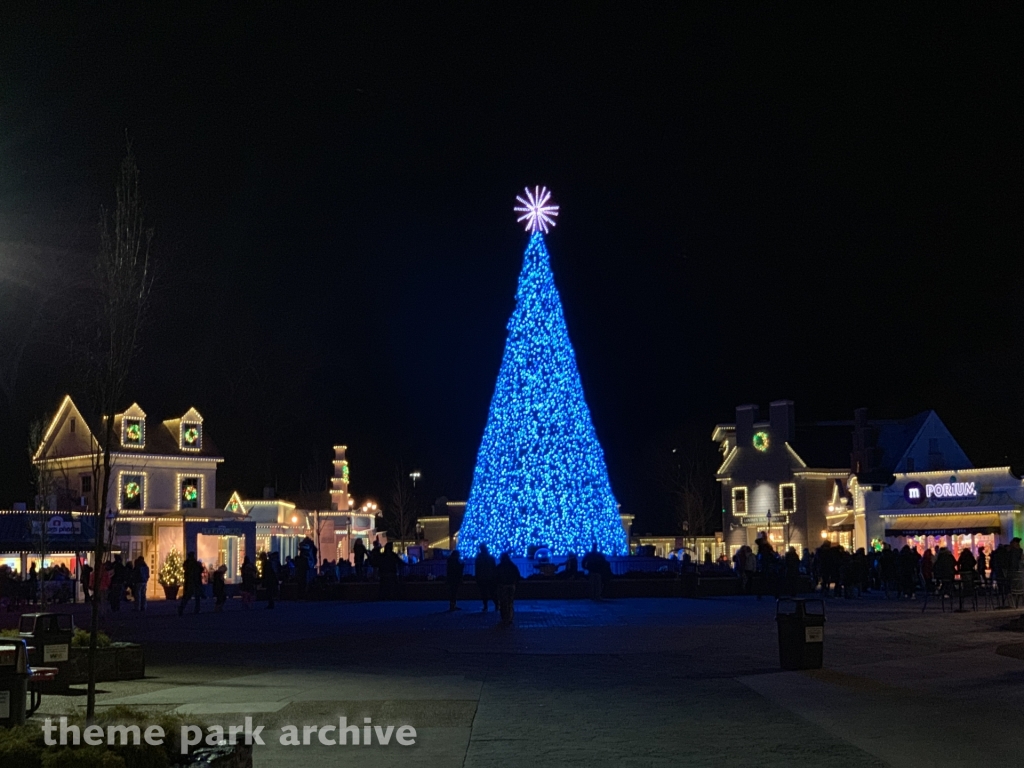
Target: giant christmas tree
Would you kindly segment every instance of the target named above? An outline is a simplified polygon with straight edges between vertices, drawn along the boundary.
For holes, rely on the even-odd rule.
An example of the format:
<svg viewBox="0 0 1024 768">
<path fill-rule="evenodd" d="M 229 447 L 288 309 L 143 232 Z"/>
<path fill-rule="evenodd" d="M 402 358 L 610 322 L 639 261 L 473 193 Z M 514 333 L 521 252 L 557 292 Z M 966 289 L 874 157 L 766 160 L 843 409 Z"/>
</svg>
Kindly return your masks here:
<svg viewBox="0 0 1024 768">
<path fill-rule="evenodd" d="M 595 544 L 605 554 L 627 554 L 626 537 L 608 478 L 603 452 L 590 418 L 543 236 L 557 214 L 546 189 L 527 190 L 517 209 L 531 234 L 517 288 L 516 307 L 508 325 L 508 337 L 476 465 L 472 487 L 459 537 L 459 550 L 472 557 L 482 542 L 494 553 L 507 552 L 524 557 L 531 545 L 548 546 L 553 554 L 586 553 Z"/>
</svg>

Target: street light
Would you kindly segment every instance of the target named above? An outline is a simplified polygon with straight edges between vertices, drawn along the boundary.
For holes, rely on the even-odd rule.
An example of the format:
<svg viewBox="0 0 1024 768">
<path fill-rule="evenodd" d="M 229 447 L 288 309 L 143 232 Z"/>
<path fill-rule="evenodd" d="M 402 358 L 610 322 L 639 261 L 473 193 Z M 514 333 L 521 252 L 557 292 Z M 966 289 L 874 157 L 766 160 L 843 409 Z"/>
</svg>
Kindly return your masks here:
<svg viewBox="0 0 1024 768">
<path fill-rule="evenodd" d="M 409 476 L 412 480 L 414 489 L 415 489 L 417 481 L 421 478 L 421 472 L 417 470 L 410 473 Z"/>
</svg>

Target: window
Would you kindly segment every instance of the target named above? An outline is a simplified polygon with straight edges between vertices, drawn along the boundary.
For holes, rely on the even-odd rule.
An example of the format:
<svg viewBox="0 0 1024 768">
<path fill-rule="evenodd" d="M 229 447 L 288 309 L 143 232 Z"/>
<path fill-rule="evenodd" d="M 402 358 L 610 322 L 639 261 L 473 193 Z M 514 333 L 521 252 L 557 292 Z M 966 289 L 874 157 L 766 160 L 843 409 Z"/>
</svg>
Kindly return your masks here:
<svg viewBox="0 0 1024 768">
<path fill-rule="evenodd" d="M 145 444 L 145 427 L 143 419 L 133 418 L 124 418 L 123 422 L 122 441 L 123 446 L 143 448 Z"/>
<path fill-rule="evenodd" d="M 88 494 L 92 492 L 92 475 L 81 475 L 80 478 L 81 490 L 81 494 L 84 495 Z"/>
<path fill-rule="evenodd" d="M 747 514 L 746 501 L 746 488 L 744 487 L 733 489 L 733 515 L 740 516 Z"/>
<path fill-rule="evenodd" d="M 70 433 L 74 434 L 76 431 L 76 418 L 72 417 L 70 420 Z"/>
<path fill-rule="evenodd" d="M 200 451 L 202 447 L 202 423 L 182 422 L 180 428 L 180 449 L 187 451 Z"/>
<path fill-rule="evenodd" d="M 198 508 L 200 495 L 200 478 L 192 477 L 185 477 L 180 480 L 180 509 Z"/>
<path fill-rule="evenodd" d="M 790 513 L 795 511 L 795 486 L 790 484 L 780 486 L 780 508 L 783 513 Z"/>
<path fill-rule="evenodd" d="M 940 453 L 939 444 L 939 438 L 929 438 L 929 453 Z"/>
<path fill-rule="evenodd" d="M 121 504 L 121 509 L 143 509 L 145 497 L 145 477 L 141 474 L 128 474 L 126 473 L 121 475 L 121 490 L 120 494 Z"/>
</svg>

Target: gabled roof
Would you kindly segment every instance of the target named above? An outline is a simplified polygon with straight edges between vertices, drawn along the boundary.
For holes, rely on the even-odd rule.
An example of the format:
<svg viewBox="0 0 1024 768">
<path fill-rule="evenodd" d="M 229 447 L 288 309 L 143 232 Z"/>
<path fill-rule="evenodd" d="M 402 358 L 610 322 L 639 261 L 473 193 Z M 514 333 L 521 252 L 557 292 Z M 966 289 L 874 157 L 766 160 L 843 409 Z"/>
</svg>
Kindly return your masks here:
<svg viewBox="0 0 1024 768">
<path fill-rule="evenodd" d="M 192 408 L 183 417 L 152 425 L 136 402 L 129 408 L 114 417 L 114 444 L 111 450 L 116 454 L 137 454 L 153 456 L 190 456 L 212 459 L 223 459 L 220 451 L 204 431 L 200 451 L 182 451 L 179 442 L 178 426 L 184 418 L 192 422 L 191 415 L 198 417 L 195 421 L 201 423 L 202 417 Z M 68 394 L 64 399 L 51 421 L 37 450 L 33 457 L 33 461 L 56 459 L 62 456 L 83 455 L 99 450 L 99 446 L 89 425 Z M 70 453 L 62 452 L 60 456 L 50 454 L 55 442 L 67 420 L 73 417 L 77 418 L 76 427 L 76 444 L 80 444 L 79 449 Z M 123 444 L 121 431 L 125 416 L 129 418 L 138 418 L 146 421 L 143 446 L 137 447 Z"/>
<path fill-rule="evenodd" d="M 50 453 L 56 440 L 62 429 L 69 419 L 74 418 L 83 431 L 81 435 L 82 450 L 75 453 L 90 453 L 98 449 L 98 445 L 88 424 L 69 395 L 66 395 L 52 418 L 34 455 L 32 461 L 37 461 Z M 61 458 L 56 455 L 50 458 Z"/>
</svg>

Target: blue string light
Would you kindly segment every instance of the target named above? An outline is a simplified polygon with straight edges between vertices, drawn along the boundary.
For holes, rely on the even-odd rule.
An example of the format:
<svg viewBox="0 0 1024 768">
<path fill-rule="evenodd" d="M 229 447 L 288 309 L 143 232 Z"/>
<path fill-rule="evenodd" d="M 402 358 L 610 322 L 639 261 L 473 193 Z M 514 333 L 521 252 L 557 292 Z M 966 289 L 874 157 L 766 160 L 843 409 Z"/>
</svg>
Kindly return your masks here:
<svg viewBox="0 0 1024 768">
<path fill-rule="evenodd" d="M 516 293 L 517 306 L 508 324 L 508 339 L 475 469 L 473 483 L 459 537 L 459 549 L 471 557 L 482 542 L 494 553 L 507 552 L 524 557 L 531 545 L 549 547 L 552 555 L 585 554 L 595 543 L 605 554 L 627 554 L 627 540 L 608 478 L 604 455 L 591 421 L 542 232 L 534 230 L 527 247 Z"/>
</svg>

